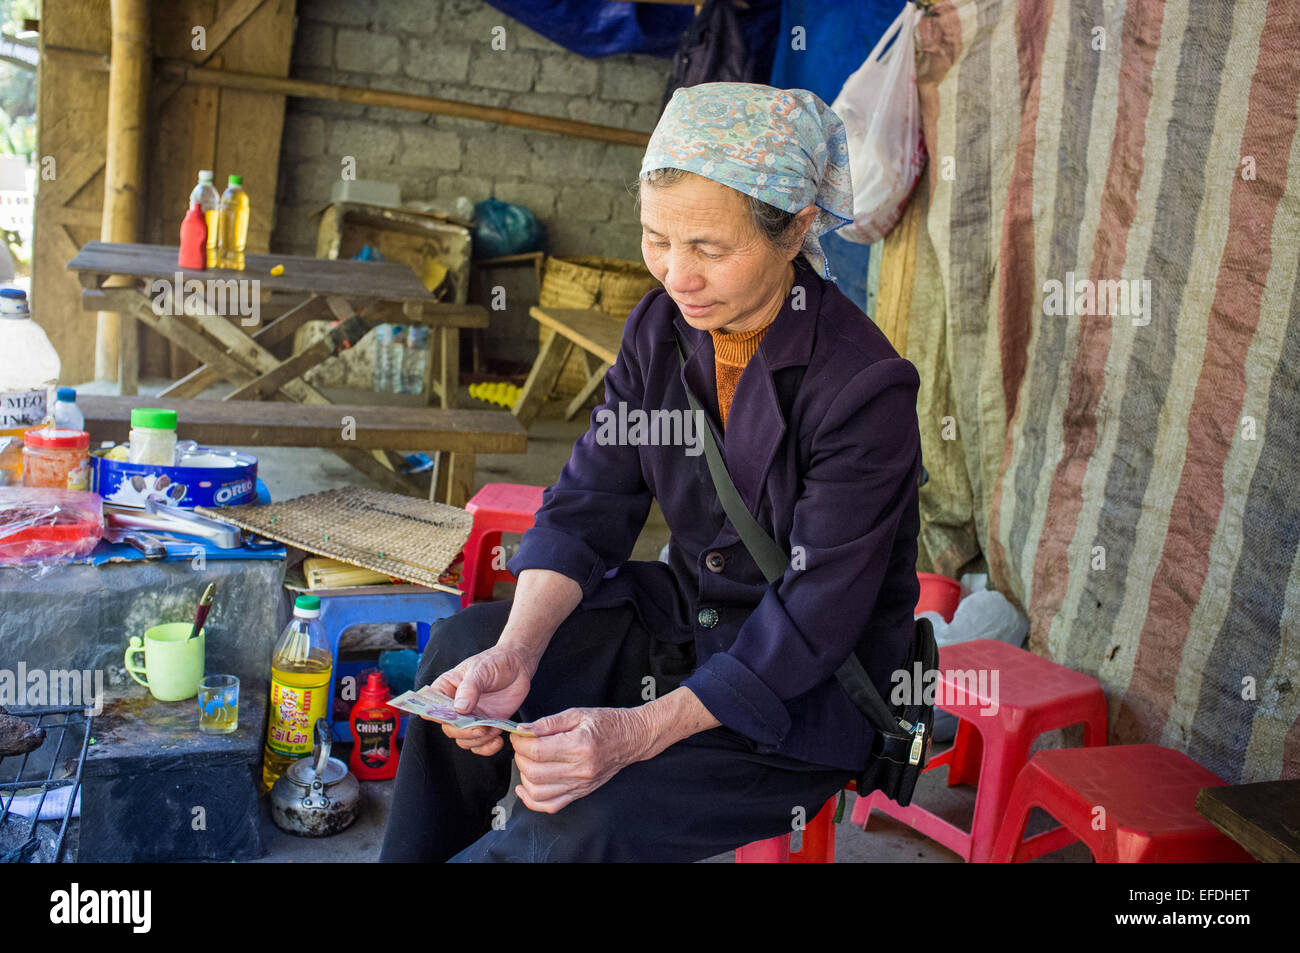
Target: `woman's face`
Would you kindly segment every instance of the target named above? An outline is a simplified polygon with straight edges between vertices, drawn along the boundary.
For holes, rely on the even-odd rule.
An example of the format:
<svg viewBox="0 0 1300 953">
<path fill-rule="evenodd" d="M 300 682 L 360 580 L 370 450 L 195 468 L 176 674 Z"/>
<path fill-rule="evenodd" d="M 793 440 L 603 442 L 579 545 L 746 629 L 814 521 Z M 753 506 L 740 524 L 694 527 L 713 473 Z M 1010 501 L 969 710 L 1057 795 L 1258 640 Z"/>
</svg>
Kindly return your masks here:
<svg viewBox="0 0 1300 953">
<path fill-rule="evenodd" d="M 699 330 L 745 331 L 764 326 L 778 313 L 793 276 L 791 262 L 799 248 L 786 255 L 776 249 L 753 227 L 745 197 L 738 191 L 693 173 L 672 186 L 654 187 L 641 184 L 642 253 L 647 267 L 674 300 L 688 324 Z M 806 221 L 816 214 L 811 206 L 799 214 Z"/>
</svg>

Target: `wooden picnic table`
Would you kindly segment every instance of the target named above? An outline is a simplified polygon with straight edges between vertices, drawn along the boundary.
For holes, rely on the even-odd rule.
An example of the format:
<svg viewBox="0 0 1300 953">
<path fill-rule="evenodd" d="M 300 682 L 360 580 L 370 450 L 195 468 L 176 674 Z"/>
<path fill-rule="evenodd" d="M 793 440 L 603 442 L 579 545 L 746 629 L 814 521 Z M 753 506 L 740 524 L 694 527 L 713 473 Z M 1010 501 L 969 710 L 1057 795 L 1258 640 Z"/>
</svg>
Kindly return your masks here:
<svg viewBox="0 0 1300 953">
<path fill-rule="evenodd" d="M 513 413 L 525 427 L 533 421 L 553 389 L 559 374 L 575 346 L 599 361 L 597 366 L 588 365 L 588 379 L 566 408 L 565 420 L 572 419 L 601 384 L 607 372 L 616 360 L 621 343 L 623 324 L 604 312 L 592 309 L 567 309 L 533 306 L 528 313 L 542 326 L 544 340 L 524 386 L 513 409 Z"/>
<path fill-rule="evenodd" d="M 295 406 L 253 401 L 228 402 L 207 400 L 78 395 L 77 403 L 96 439 L 123 441 L 128 437 L 131 409 L 142 405 L 177 410 L 181 435 L 203 446 L 245 447 L 266 446 L 312 447 L 361 453 L 405 449 L 440 453 L 438 468 L 430 487 L 429 499 L 463 507 L 472 492 L 476 453 L 526 453 L 527 436 L 523 427 L 509 414 L 491 410 L 361 406 L 336 404 Z M 397 483 L 398 474 L 390 474 L 389 480 L 379 480 L 385 489 L 409 493 L 410 487 Z"/>
<path fill-rule="evenodd" d="M 143 322 L 204 364 L 163 391 L 162 398 L 193 398 L 223 378 L 236 386 L 224 401 L 269 400 L 319 405 L 331 402 L 301 375 L 362 338 L 373 326 L 384 323 L 417 324 L 434 328 L 440 341 L 437 375 L 432 360 L 426 369 L 426 393 L 438 392 L 443 408 L 452 409 L 457 385 L 459 329 L 487 327 L 489 315 L 480 305 L 438 303 L 406 264 L 317 259 L 300 256 L 246 254 L 246 269 L 189 271 L 178 268 L 176 247 L 91 241 L 67 264 L 83 284 L 82 305 L 87 312 L 112 312 Z M 401 459 L 389 449 L 368 452 L 353 444 L 333 451 L 389 490 L 409 493 L 414 484 L 400 473 Z M 338 321 L 328 336 L 282 360 L 269 350 L 292 336 L 305 322 L 317 319 Z M 122 384 L 125 395 L 136 393 L 133 364 L 129 372 L 124 347 Z M 257 298 L 259 314 L 250 318 L 240 306 Z M 272 413 L 293 416 L 281 406 Z M 283 274 L 270 274 L 279 265 Z"/>
<path fill-rule="evenodd" d="M 83 310 L 116 311 L 146 324 L 207 365 L 167 388 L 164 396 L 193 397 L 219 379 L 247 378 L 245 387 L 231 397 L 264 399 L 276 390 L 284 390 L 291 399 L 303 400 L 285 388 L 304 372 L 358 340 L 375 325 L 385 323 L 419 324 L 438 330 L 440 359 L 437 376 L 428 368 L 429 393 L 438 392 L 443 407 L 454 406 L 460 328 L 487 328 L 488 312 L 480 305 L 438 303 L 406 264 L 322 259 L 299 256 L 247 254 L 245 270 L 210 269 L 188 272 L 177 267 L 177 247 L 91 241 L 66 266 L 77 273 L 83 288 Z M 249 322 L 244 315 L 207 313 L 163 314 L 155 304 L 165 286 L 174 284 L 179 281 L 223 282 L 253 280 L 271 322 Z M 341 320 L 328 344 L 322 341 L 282 362 L 265 349 L 289 337 L 308 320 Z M 281 275 L 270 274 L 276 265 L 284 268 Z M 228 293 L 213 296 L 229 303 Z"/>
<path fill-rule="evenodd" d="M 1197 794 L 1196 809 L 1225 834 L 1260 861 L 1300 863 L 1300 779 L 1236 785 L 1217 786 L 1203 789 Z"/>
</svg>

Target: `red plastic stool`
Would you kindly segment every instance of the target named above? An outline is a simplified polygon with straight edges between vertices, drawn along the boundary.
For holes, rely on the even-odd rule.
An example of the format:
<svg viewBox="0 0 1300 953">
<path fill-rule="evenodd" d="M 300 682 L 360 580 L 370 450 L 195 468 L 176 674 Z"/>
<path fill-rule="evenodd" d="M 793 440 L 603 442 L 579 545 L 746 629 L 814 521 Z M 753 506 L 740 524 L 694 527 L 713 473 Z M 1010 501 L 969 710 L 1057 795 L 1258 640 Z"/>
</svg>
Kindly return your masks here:
<svg viewBox="0 0 1300 953">
<path fill-rule="evenodd" d="M 925 772 L 949 764 L 948 786 L 979 779 L 972 828 L 966 832 L 919 806 L 915 800 L 904 809 L 878 791 L 858 798 L 852 817 L 853 824 L 865 827 L 872 809 L 880 810 L 944 845 L 969 862 L 988 862 L 1014 781 L 1028 759 L 1033 742 L 1041 733 L 1084 722 L 1086 747 L 1106 745 L 1107 705 L 1099 683 L 1093 678 L 1000 641 L 981 639 L 940 648 L 937 707 L 961 719 L 953 747 L 929 759 Z M 977 683 L 980 672 L 986 673 L 983 686 Z M 975 674 L 975 684 L 967 673 Z"/>
<path fill-rule="evenodd" d="M 503 532 L 523 533 L 534 525 L 534 513 L 541 507 L 544 487 L 503 483 L 490 483 L 481 488 L 466 505 L 465 509 L 473 515 L 473 528 L 464 549 L 462 609 L 477 601 L 491 600 L 494 585 L 500 581 L 513 581 L 514 577 L 506 570 L 493 567 L 495 547 L 499 546 Z"/>
<path fill-rule="evenodd" d="M 754 843 L 735 849 L 735 863 L 834 863 L 835 832 L 834 817 L 838 795 L 831 797 L 818 814 L 803 828 L 801 849 L 795 853 L 790 850 L 791 834 L 785 834 Z"/>
<path fill-rule="evenodd" d="M 1195 809 L 1197 794 L 1203 788 L 1223 786 L 1227 783 L 1182 753 L 1154 744 L 1037 751 L 1017 778 L 990 859 L 996 862 L 1025 862 L 1078 840 L 1087 845 L 1098 863 L 1253 862 L 1255 858 L 1222 833 Z M 1021 841 L 1027 819 L 1034 806 L 1047 811 L 1063 825 Z"/>
</svg>

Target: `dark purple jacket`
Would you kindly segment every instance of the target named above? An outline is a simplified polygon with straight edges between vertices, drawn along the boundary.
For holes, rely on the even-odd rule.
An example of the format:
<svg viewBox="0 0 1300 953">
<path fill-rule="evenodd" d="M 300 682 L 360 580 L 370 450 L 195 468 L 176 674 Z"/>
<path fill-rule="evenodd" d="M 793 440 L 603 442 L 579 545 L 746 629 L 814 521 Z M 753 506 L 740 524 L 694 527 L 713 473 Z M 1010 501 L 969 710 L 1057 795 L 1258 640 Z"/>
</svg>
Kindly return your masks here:
<svg viewBox="0 0 1300 953">
<path fill-rule="evenodd" d="M 833 285 L 798 260 L 794 288 L 743 373 L 730 407 L 725 437 L 719 422 L 712 337 L 689 326 L 662 287 L 649 292 L 628 316 L 617 361 L 605 377 L 606 398 L 579 441 L 508 566 L 514 574 L 530 568 L 552 569 L 580 582 L 588 609 L 631 601 L 644 625 L 664 640 L 695 642 L 697 667 L 684 683 L 721 723 L 754 740 L 759 750 L 855 771 L 864 767 L 873 731 L 833 675 L 854 648 L 885 699 L 914 632 L 913 610 L 920 592 L 915 570 L 921 452 L 916 407 L 919 377 L 912 363 L 900 358 L 883 333 Z M 597 424 L 634 409 L 687 411 L 686 385 L 703 407 L 734 483 L 759 524 L 793 556 L 783 578 L 769 586 L 726 517 L 698 446 L 655 445 L 643 434 L 638 445 L 608 443 Z M 654 497 L 671 531 L 669 563 L 628 560 Z M 687 341 L 687 367 L 679 364 L 674 325 Z M 789 419 L 782 413 L 782 393 L 789 402 Z"/>
</svg>

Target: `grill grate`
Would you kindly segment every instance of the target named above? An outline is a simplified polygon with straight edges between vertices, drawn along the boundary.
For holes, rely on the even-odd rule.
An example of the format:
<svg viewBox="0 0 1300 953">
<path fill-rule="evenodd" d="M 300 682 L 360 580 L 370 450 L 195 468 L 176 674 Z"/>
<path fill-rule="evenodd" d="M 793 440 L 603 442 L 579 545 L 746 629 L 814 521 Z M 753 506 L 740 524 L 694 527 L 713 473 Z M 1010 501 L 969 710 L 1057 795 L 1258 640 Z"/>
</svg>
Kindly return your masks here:
<svg viewBox="0 0 1300 953">
<path fill-rule="evenodd" d="M 87 708 L 74 706 L 33 706 L 22 708 L 8 708 L 9 714 L 26 719 L 35 718 L 38 726 L 46 729 L 46 737 L 41 747 L 24 755 L 0 758 L 0 863 L 41 861 L 59 863 L 63 858 L 73 809 L 82 780 L 93 718 Z M 40 821 L 40 811 L 53 791 L 71 787 L 61 819 Z M 30 818 L 11 812 L 10 808 L 15 796 L 33 794 L 38 801 Z M 62 768 L 72 772 L 69 777 L 56 777 Z M 42 773 L 40 766 L 47 759 L 49 768 Z"/>
</svg>

